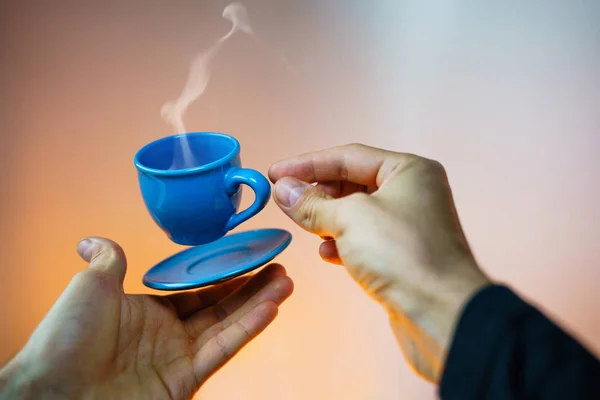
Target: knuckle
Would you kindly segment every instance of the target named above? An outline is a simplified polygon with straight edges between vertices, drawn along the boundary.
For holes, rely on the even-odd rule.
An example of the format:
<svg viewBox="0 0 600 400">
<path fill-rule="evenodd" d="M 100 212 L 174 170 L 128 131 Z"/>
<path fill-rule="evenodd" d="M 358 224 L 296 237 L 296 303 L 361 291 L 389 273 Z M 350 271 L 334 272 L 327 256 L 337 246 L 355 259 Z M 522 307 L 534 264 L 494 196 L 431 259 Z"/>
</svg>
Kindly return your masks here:
<svg viewBox="0 0 600 400">
<path fill-rule="evenodd" d="M 433 159 L 428 159 L 422 158 L 421 161 L 424 167 L 428 170 L 437 172 L 444 171 L 445 169 L 441 162 L 438 161 Z"/>
<path fill-rule="evenodd" d="M 429 166 L 431 170 L 440 173 L 445 173 L 445 169 L 444 165 L 440 162 L 436 160 L 429 160 Z"/>
<path fill-rule="evenodd" d="M 229 350 L 228 345 L 228 341 L 223 332 L 221 332 L 215 336 L 215 342 L 217 346 L 220 353 L 220 357 L 222 360 L 226 360 L 230 359 L 233 355 L 231 351 Z"/>
<path fill-rule="evenodd" d="M 94 253 L 90 261 L 92 263 L 103 263 L 103 264 L 113 260 L 114 258 L 114 251 L 108 246 L 102 246 L 99 250 Z"/>
<path fill-rule="evenodd" d="M 120 246 L 114 243 L 110 243 L 102 247 L 99 251 L 95 253 L 90 261 L 90 263 L 102 264 L 108 266 L 118 264 L 123 262 L 124 255 L 123 251 Z"/>
<path fill-rule="evenodd" d="M 218 303 L 213 306 L 213 312 L 215 319 L 219 322 L 224 322 L 228 316 L 229 314 L 222 304 Z"/>
<path fill-rule="evenodd" d="M 354 154 L 363 154 L 370 151 L 374 150 L 375 149 L 362 143 L 354 142 L 343 146 L 343 151 L 346 156 Z"/>
<path fill-rule="evenodd" d="M 238 321 L 237 321 L 233 324 L 237 327 L 241 337 L 243 337 L 243 342 L 249 342 L 253 337 L 252 333 L 251 333 L 250 329 L 240 322 Z"/>
<path fill-rule="evenodd" d="M 430 159 L 421 158 L 416 161 L 416 165 L 421 174 L 427 177 L 437 178 L 446 176 L 446 171 L 444 166 L 439 161 Z"/>
<path fill-rule="evenodd" d="M 346 146 L 349 150 L 360 150 L 366 148 L 367 146 L 361 143 L 355 142 L 351 143 Z"/>
<path fill-rule="evenodd" d="M 422 161 L 418 170 L 420 186 L 426 189 L 431 193 L 441 193 L 440 190 L 443 191 L 447 190 L 449 185 L 448 177 L 444 167 L 440 162 L 433 160 L 426 160 Z"/>
<path fill-rule="evenodd" d="M 323 197 L 317 192 L 314 192 L 304 198 L 298 210 L 298 222 L 309 230 L 315 230 L 318 228 L 321 217 L 319 210 L 319 202 L 323 201 Z"/>
</svg>

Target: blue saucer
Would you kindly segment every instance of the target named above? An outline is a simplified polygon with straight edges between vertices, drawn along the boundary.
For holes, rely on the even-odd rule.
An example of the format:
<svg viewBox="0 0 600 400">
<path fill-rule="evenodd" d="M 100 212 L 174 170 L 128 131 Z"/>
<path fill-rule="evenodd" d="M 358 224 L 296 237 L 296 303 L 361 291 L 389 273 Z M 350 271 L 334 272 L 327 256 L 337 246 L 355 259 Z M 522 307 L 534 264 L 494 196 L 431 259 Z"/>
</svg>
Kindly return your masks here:
<svg viewBox="0 0 600 400">
<path fill-rule="evenodd" d="M 216 284 L 237 277 L 253 270 L 271 261 L 287 247 L 291 241 L 292 236 L 288 231 L 277 229 L 260 229 L 227 235 L 213 242 L 184 250 L 162 261 L 147 271 L 143 278 L 143 283 L 148 287 L 159 290 L 180 290 L 197 288 Z"/>
</svg>

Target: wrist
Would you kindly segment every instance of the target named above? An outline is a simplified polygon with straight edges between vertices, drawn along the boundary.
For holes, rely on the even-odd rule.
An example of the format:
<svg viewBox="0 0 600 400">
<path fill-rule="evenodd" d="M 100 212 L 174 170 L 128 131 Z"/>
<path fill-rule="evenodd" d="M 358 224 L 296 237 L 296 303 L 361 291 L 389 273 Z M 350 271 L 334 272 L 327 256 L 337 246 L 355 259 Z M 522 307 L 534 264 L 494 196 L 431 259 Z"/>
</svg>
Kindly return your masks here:
<svg viewBox="0 0 600 400">
<path fill-rule="evenodd" d="M 0 400 L 16 398 L 23 399 L 31 399 L 35 398 L 34 382 L 26 377 L 26 375 L 16 359 L 13 359 L 0 370 Z"/>
<path fill-rule="evenodd" d="M 22 400 L 37 399 L 59 400 L 66 398 L 58 393 L 40 377 L 35 375 L 32 368 L 29 368 L 20 355 L 17 356 L 0 369 L 0 400 L 9 399 L 18 399 Z"/>
<path fill-rule="evenodd" d="M 471 263 L 446 269 L 452 273 L 447 276 L 439 276 L 434 279 L 420 281 L 418 286 L 408 287 L 391 287 L 387 295 L 386 307 L 392 324 L 412 325 L 412 333 L 419 336 L 425 349 L 429 351 L 441 366 L 445 363 L 448 351 L 451 344 L 456 326 L 464 308 L 471 298 L 484 287 L 492 283 L 473 261 Z"/>
</svg>

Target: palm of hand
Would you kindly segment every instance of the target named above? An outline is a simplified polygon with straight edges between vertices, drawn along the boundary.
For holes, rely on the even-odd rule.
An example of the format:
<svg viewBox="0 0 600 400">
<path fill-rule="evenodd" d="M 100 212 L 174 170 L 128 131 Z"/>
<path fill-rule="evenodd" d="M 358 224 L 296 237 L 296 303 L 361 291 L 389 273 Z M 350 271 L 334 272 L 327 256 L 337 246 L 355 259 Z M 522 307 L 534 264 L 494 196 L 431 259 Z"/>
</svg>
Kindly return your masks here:
<svg viewBox="0 0 600 400">
<path fill-rule="evenodd" d="M 98 376 L 98 383 L 88 393 L 87 398 L 190 398 L 202 383 L 195 371 L 194 360 L 197 352 L 198 342 L 193 340 L 190 325 L 178 318 L 177 313 L 166 297 L 142 296 L 133 296 L 123 295 L 122 300 L 118 343 L 107 343 L 107 347 L 114 347 L 115 357 L 108 353 L 102 354 L 98 364 L 105 366 L 99 370 L 111 371 L 107 376 Z M 198 311 L 210 311 L 210 307 Z"/>
<path fill-rule="evenodd" d="M 149 399 L 157 398 L 190 399 L 207 379 L 226 363 L 239 350 L 266 327 L 276 317 L 278 306 L 292 293 L 293 285 L 282 266 L 273 264 L 251 277 L 242 277 L 211 288 L 162 296 L 128 295 L 123 292 L 121 281 L 112 274 L 93 267 L 102 260 L 92 260 L 91 266 L 76 277 L 32 336 L 20 358 L 37 364 L 38 375 L 43 376 L 45 393 L 53 393 L 55 398 L 102 399 L 106 398 Z"/>
<path fill-rule="evenodd" d="M 105 340 L 98 336 L 90 345 L 105 349 L 98 353 L 92 349 L 89 354 L 85 351 L 79 355 L 80 361 L 97 367 L 79 378 L 88 384 L 84 388 L 85 398 L 189 398 L 202 385 L 196 378 L 194 367 L 194 343 L 184 321 L 179 319 L 166 297 L 121 294 L 120 312 L 111 313 L 106 309 L 106 314 L 119 319 L 116 340 L 113 334 Z"/>
</svg>

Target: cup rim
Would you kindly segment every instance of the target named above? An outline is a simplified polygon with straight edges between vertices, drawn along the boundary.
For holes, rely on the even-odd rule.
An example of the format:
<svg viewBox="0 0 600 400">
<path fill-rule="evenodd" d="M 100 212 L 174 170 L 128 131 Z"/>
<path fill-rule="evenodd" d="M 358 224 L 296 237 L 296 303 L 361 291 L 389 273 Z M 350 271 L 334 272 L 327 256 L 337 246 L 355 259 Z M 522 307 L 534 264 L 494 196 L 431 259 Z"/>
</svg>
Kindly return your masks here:
<svg viewBox="0 0 600 400">
<path fill-rule="evenodd" d="M 234 158 L 240 152 L 240 145 L 238 140 L 232 136 L 223 133 L 215 132 L 189 132 L 187 133 L 177 134 L 164 137 L 153 141 L 145 145 L 137 151 L 134 157 L 134 164 L 139 171 L 150 174 L 160 176 L 174 176 L 187 175 L 192 173 L 209 171 L 226 164 Z M 226 155 L 210 163 L 190 168 L 170 170 L 151 168 L 141 163 L 139 159 L 141 154 L 153 147 L 159 145 L 164 142 L 182 136 L 217 136 L 228 140 L 233 143 L 233 149 Z"/>
</svg>

